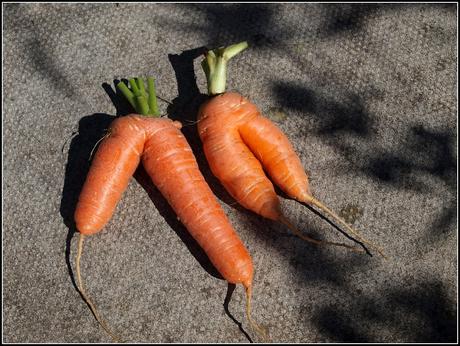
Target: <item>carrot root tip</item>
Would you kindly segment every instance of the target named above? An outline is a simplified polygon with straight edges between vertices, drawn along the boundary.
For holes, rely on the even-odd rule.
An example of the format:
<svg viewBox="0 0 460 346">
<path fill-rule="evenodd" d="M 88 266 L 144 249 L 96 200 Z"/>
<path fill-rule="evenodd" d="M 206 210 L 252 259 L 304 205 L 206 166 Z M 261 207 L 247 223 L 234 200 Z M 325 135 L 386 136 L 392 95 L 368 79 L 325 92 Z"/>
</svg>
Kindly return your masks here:
<svg viewBox="0 0 460 346">
<path fill-rule="evenodd" d="M 251 299 L 252 291 L 251 286 L 245 286 L 246 288 L 246 313 L 248 321 L 251 327 L 264 341 L 265 342 L 271 341 L 268 328 L 261 325 L 260 325 L 253 320 L 251 316 Z"/>
<path fill-rule="evenodd" d="M 341 218 L 321 202 L 312 196 L 309 196 L 309 199 L 299 203 L 315 206 L 325 213 L 331 217 L 336 221 L 345 227 L 349 233 L 355 236 L 358 241 L 362 243 L 367 245 L 377 251 L 383 258 L 387 260 L 388 258 L 384 253 L 382 249 L 373 243 L 367 240 L 351 227 Z"/>
<path fill-rule="evenodd" d="M 362 253 L 366 252 L 363 249 L 342 243 L 333 242 L 322 240 L 317 240 L 305 235 L 286 218 L 285 216 L 281 215 L 279 221 L 286 226 L 297 236 L 303 240 L 314 244 L 318 246 L 330 245 L 334 246 L 343 247 L 357 253 Z"/>
<path fill-rule="evenodd" d="M 80 265 L 83 248 L 83 242 L 85 237 L 81 232 L 80 234 L 77 251 L 76 264 L 76 271 L 77 277 L 78 289 L 82 297 L 85 302 L 89 307 L 94 316 L 101 326 L 112 338 L 116 342 L 121 342 L 121 338 L 110 330 L 104 321 L 100 316 L 93 302 L 89 298 L 84 288 L 83 282 L 81 278 L 81 272 Z"/>
</svg>

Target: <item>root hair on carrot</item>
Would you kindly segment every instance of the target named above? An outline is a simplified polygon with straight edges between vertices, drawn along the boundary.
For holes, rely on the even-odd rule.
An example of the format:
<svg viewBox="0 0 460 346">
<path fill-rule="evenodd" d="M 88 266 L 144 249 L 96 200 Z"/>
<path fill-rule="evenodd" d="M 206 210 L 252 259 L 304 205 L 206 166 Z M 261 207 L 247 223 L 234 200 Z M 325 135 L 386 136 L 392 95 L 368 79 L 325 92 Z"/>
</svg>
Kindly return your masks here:
<svg viewBox="0 0 460 346">
<path fill-rule="evenodd" d="M 88 161 L 91 161 L 92 156 L 94 151 L 100 142 L 106 138 L 110 136 L 111 133 L 110 130 L 111 129 L 107 130 L 103 137 L 98 140 L 93 147 L 90 153 L 90 155 L 88 159 Z"/>
</svg>

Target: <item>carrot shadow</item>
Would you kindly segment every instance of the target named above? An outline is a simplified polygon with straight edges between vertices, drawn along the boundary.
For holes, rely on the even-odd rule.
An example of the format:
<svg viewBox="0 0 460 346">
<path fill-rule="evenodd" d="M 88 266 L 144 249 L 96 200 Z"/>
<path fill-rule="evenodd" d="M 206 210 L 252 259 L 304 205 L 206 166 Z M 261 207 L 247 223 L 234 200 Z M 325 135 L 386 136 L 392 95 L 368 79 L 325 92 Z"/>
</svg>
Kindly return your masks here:
<svg viewBox="0 0 460 346">
<path fill-rule="evenodd" d="M 312 212 L 318 216 L 327 223 L 343 235 L 348 239 L 358 244 L 363 248 L 367 255 L 368 255 L 373 258 L 373 255 L 363 243 L 355 238 L 351 235 L 346 232 L 340 227 L 338 226 L 326 216 L 325 216 L 321 213 L 310 206 L 302 203 L 302 204 Z"/>
<path fill-rule="evenodd" d="M 237 325 L 239 329 L 248 340 L 251 344 L 253 341 L 250 337 L 248 333 L 246 332 L 242 326 L 242 323 L 240 322 L 230 313 L 229 308 L 229 304 L 231 300 L 231 298 L 236 287 L 236 285 L 231 283 L 228 283 L 228 288 L 226 296 L 223 304 L 225 312 L 230 319 Z"/>
</svg>

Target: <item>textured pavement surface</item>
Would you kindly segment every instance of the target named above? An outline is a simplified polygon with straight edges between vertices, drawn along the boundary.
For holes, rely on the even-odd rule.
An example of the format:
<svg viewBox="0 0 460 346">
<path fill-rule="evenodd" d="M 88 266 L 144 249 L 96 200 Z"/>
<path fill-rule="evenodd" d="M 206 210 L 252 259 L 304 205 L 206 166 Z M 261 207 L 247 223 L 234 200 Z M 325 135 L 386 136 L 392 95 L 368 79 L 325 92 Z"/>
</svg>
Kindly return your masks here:
<svg viewBox="0 0 460 346">
<path fill-rule="evenodd" d="M 3 342 L 111 342 L 80 297 L 72 279 L 77 241 L 71 215 L 88 169 L 90 152 L 115 115 L 126 114 L 126 105 L 113 95 L 114 81 L 135 76 L 156 76 L 158 95 L 173 103 L 159 102 L 162 112 L 185 123 L 184 130 L 205 176 L 253 258 L 255 268 L 254 319 L 267 326 L 275 342 L 454 342 L 457 338 L 457 83 L 457 6 L 451 4 L 3 4 Z M 225 307 L 231 292 L 224 280 L 218 278 L 206 258 L 158 192 L 139 173 L 131 181 L 113 217 L 102 232 L 86 240 L 81 268 L 87 289 L 107 323 L 128 342 L 244 342 L 259 341 L 247 324 L 244 312 L 244 291 L 238 286 Z M 312 193 L 344 216 L 367 238 L 383 246 L 391 260 L 352 253 L 340 248 L 318 248 L 295 237 L 286 228 L 239 208 L 212 176 L 200 150 L 194 122 L 198 105 L 207 89 L 200 65 L 202 48 L 226 45 L 248 39 L 250 48 L 231 61 L 227 86 L 247 96 L 288 135 L 311 177 Z M 318 238 L 352 243 L 330 224 L 310 210 L 282 197 L 283 210 L 305 233 Z"/>
</svg>

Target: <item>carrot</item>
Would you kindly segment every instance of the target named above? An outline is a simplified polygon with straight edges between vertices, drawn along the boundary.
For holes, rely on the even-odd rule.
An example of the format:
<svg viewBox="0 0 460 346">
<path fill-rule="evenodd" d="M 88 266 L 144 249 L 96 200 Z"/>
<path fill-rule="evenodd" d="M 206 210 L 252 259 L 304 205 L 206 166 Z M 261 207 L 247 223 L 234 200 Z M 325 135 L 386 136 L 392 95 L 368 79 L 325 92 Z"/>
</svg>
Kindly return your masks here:
<svg viewBox="0 0 460 346">
<path fill-rule="evenodd" d="M 116 341 L 120 339 L 110 331 L 85 293 L 80 276 L 80 260 L 84 236 L 95 234 L 102 230 L 111 217 L 137 166 L 142 162 L 146 172 L 188 230 L 226 281 L 235 284 L 241 283 L 245 288 L 247 304 L 246 311 L 249 322 L 256 331 L 265 336 L 265 330 L 252 320 L 250 307 L 253 275 L 253 264 L 249 253 L 234 230 L 221 206 L 202 176 L 192 150 L 180 130 L 181 123 L 165 118 L 157 118 L 158 114 L 153 79 L 148 78 L 148 94 L 141 79 L 130 80 L 132 91 L 122 82 L 117 85 L 138 114 L 132 114 L 118 118 L 111 125 L 107 135 L 101 143 L 95 155 L 79 198 L 75 213 L 76 226 L 80 233 L 77 261 L 77 274 L 80 292 L 100 324 Z"/>
<path fill-rule="evenodd" d="M 212 172 L 221 182 L 230 194 L 244 207 L 262 216 L 282 223 L 303 239 L 320 245 L 327 244 L 347 247 L 355 251 L 363 250 L 343 244 L 316 240 L 302 234 L 287 218 L 281 211 L 279 199 L 275 191 L 272 181 L 285 192 L 289 197 L 303 204 L 315 206 L 341 224 L 362 243 L 372 247 L 386 258 L 381 249 L 365 239 L 347 224 L 336 214 L 312 195 L 310 191 L 308 177 L 292 145 L 284 133 L 273 123 L 262 115 L 256 106 L 237 92 L 225 92 L 227 63 L 229 59 L 248 47 L 246 41 L 228 47 L 209 50 L 201 64 L 207 78 L 209 99 L 201 105 L 198 115 L 198 129 L 208 163 Z M 271 180 L 266 176 L 265 171 L 270 176 Z"/>
</svg>

